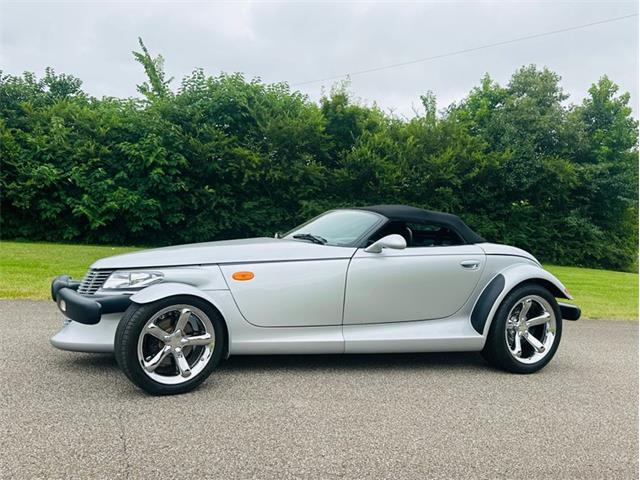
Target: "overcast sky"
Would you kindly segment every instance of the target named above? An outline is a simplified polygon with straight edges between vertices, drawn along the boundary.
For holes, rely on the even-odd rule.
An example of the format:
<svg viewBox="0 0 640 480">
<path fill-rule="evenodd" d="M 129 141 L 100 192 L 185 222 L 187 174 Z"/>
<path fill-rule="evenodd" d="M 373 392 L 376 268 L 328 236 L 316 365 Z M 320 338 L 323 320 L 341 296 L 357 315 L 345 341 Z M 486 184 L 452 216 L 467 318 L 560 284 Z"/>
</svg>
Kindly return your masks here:
<svg viewBox="0 0 640 480">
<path fill-rule="evenodd" d="M 266 82 L 286 81 L 292 84 L 428 57 L 631 14 L 638 13 L 637 1 L 509 1 L 317 2 L 257 1 L 251 2 L 159 1 L 0 1 L 0 69 L 15 75 L 27 70 L 41 74 L 47 65 L 83 79 L 85 91 L 97 96 L 136 96 L 136 84 L 145 80 L 142 68 L 134 61 L 130 51 L 137 49 L 137 36 L 142 36 L 152 54 L 164 55 L 168 76 L 175 76 L 174 89 L 184 75 L 201 66 L 207 73 L 242 72 L 250 77 L 259 76 Z M 573 102 L 581 101 L 590 85 L 605 73 L 631 95 L 636 119 L 638 115 L 638 17 L 573 31 L 351 77 L 351 91 L 364 102 L 377 104 L 400 115 L 411 116 L 413 107 L 420 108 L 419 95 L 431 89 L 437 96 L 439 109 L 464 97 L 486 72 L 503 84 L 518 67 L 532 63 L 550 68 L 563 77 L 562 84 Z M 296 87 L 315 99 L 336 80 L 329 80 Z"/>
</svg>

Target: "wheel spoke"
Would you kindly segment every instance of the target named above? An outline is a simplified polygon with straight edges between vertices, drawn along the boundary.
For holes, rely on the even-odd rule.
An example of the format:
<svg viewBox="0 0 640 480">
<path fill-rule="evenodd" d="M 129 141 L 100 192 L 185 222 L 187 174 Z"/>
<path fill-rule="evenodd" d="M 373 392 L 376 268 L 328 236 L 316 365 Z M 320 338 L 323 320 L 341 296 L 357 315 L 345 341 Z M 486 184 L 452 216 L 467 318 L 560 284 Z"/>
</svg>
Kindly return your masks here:
<svg viewBox="0 0 640 480">
<path fill-rule="evenodd" d="M 549 322 L 549 321 L 551 317 L 550 313 L 545 311 L 544 313 L 536 317 L 530 319 L 526 321 L 526 325 L 528 329 L 529 328 L 535 326 L 542 325 Z"/>
<path fill-rule="evenodd" d="M 155 324 L 153 323 L 147 326 L 146 331 L 146 333 L 147 333 L 164 342 L 165 341 L 165 337 L 169 335 L 170 334 Z"/>
<path fill-rule="evenodd" d="M 514 349 L 512 349 L 513 354 L 517 357 L 519 357 L 522 355 L 521 340 L 520 334 L 517 332 L 515 332 L 514 341 Z"/>
<path fill-rule="evenodd" d="M 213 340 L 213 336 L 209 333 L 205 333 L 205 334 L 193 336 L 183 337 L 182 341 L 183 345 L 201 346 L 210 344 Z"/>
<path fill-rule="evenodd" d="M 177 348 L 172 350 L 172 354 L 175 360 L 181 376 L 185 378 L 191 376 L 191 370 L 189 365 L 181 349 Z"/>
<path fill-rule="evenodd" d="M 150 360 L 147 362 L 146 360 L 143 364 L 144 369 L 150 372 L 154 372 L 158 366 L 159 366 L 169 353 L 171 350 L 171 346 L 164 346 L 164 348 L 162 349 Z"/>
<path fill-rule="evenodd" d="M 541 353 L 545 351 L 545 348 L 543 344 L 534 336 L 529 332 L 525 332 L 523 336 L 523 338 L 537 351 L 535 352 Z"/>
<path fill-rule="evenodd" d="M 183 308 L 185 309 L 182 309 L 178 320 L 176 324 L 175 330 L 178 330 L 183 331 L 191 315 L 191 310 L 187 308 Z"/>
<path fill-rule="evenodd" d="M 530 308 L 531 308 L 532 303 L 532 299 L 528 299 L 523 302 L 523 306 L 519 314 L 519 320 L 522 321 L 526 321 L 526 317 Z"/>
</svg>

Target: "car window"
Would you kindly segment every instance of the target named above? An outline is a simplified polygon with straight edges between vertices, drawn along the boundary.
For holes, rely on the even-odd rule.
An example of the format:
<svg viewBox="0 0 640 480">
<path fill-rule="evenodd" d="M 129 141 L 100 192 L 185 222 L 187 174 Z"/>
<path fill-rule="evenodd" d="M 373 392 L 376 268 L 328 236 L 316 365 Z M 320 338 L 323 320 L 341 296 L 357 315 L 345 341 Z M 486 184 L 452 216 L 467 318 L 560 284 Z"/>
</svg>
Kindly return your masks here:
<svg viewBox="0 0 640 480">
<path fill-rule="evenodd" d="M 464 243 L 461 237 L 453 230 L 447 227 L 433 223 L 423 222 L 425 223 L 406 223 L 405 225 L 408 230 L 411 237 L 411 247 L 447 246 L 460 245 Z"/>
<path fill-rule="evenodd" d="M 424 222 L 417 223 L 413 222 L 391 221 L 386 224 L 372 235 L 367 242 L 368 245 L 387 235 L 396 234 L 403 236 L 407 244 L 407 248 L 441 246 L 446 246 L 461 245 L 465 243 L 456 231 L 436 223 Z"/>
<path fill-rule="evenodd" d="M 334 210 L 317 217 L 287 233 L 283 238 L 295 238 L 304 241 L 304 235 L 310 235 L 315 236 L 328 245 L 341 246 L 354 246 L 355 242 L 368 232 L 374 226 L 381 221 L 381 216 L 370 212 L 357 210 Z M 312 240 L 309 236 L 308 239 Z"/>
</svg>

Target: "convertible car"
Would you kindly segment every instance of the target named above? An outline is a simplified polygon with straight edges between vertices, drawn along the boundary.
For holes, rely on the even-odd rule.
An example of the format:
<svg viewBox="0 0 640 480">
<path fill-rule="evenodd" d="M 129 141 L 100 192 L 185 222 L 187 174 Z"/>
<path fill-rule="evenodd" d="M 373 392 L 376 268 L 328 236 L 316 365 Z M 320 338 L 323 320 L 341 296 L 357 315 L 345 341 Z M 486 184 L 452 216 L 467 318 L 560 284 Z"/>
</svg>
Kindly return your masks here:
<svg viewBox="0 0 640 480">
<path fill-rule="evenodd" d="M 276 238 L 257 238 L 173 246 L 105 258 L 95 262 L 81 282 L 62 275 L 52 282 L 51 295 L 66 319 L 50 343 L 60 349 L 84 352 L 114 352 L 119 366 L 134 384 L 155 395 L 187 392 L 202 383 L 222 360 L 230 355 L 271 354 L 480 351 L 490 364 L 514 373 L 532 373 L 544 367 L 556 353 L 561 337 L 563 320 L 577 320 L 581 314 L 577 306 L 555 300 L 572 298 L 561 282 L 543 268 L 532 255 L 518 248 L 486 242 L 456 216 L 396 204 L 331 210 Z"/>
</svg>

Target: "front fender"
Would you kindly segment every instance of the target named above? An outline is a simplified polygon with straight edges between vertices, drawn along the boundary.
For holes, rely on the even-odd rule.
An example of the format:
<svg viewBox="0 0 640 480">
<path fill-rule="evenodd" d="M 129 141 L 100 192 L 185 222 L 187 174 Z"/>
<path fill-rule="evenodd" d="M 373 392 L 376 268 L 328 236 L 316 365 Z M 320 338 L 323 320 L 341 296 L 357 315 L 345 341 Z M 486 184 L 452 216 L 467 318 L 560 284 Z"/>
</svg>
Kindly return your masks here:
<svg viewBox="0 0 640 480">
<path fill-rule="evenodd" d="M 498 273 L 487 285 L 474 306 L 471 318 L 473 328 L 479 333 L 486 337 L 496 312 L 504 299 L 513 289 L 524 282 L 531 281 L 545 286 L 557 298 L 572 299 L 566 287 L 551 273 L 536 265 L 523 263 L 510 266 Z"/>
<path fill-rule="evenodd" d="M 181 283 L 173 282 L 167 282 L 150 286 L 136 293 L 130 297 L 131 302 L 139 304 L 144 304 L 153 302 L 170 296 L 185 295 L 195 296 L 215 305 L 211 297 L 209 296 L 203 291 L 193 286 Z"/>
<path fill-rule="evenodd" d="M 226 338 L 224 355 L 227 359 L 230 353 L 231 333 L 228 323 L 228 315 L 234 313 L 230 305 L 235 306 L 228 289 L 220 289 L 203 291 L 191 285 L 175 282 L 167 282 L 150 286 L 138 292 L 130 297 L 131 303 L 142 304 L 146 304 L 169 297 L 179 295 L 187 295 L 199 298 L 207 302 L 221 315 L 226 333 Z M 228 308 L 223 308 L 225 304 Z"/>
</svg>

